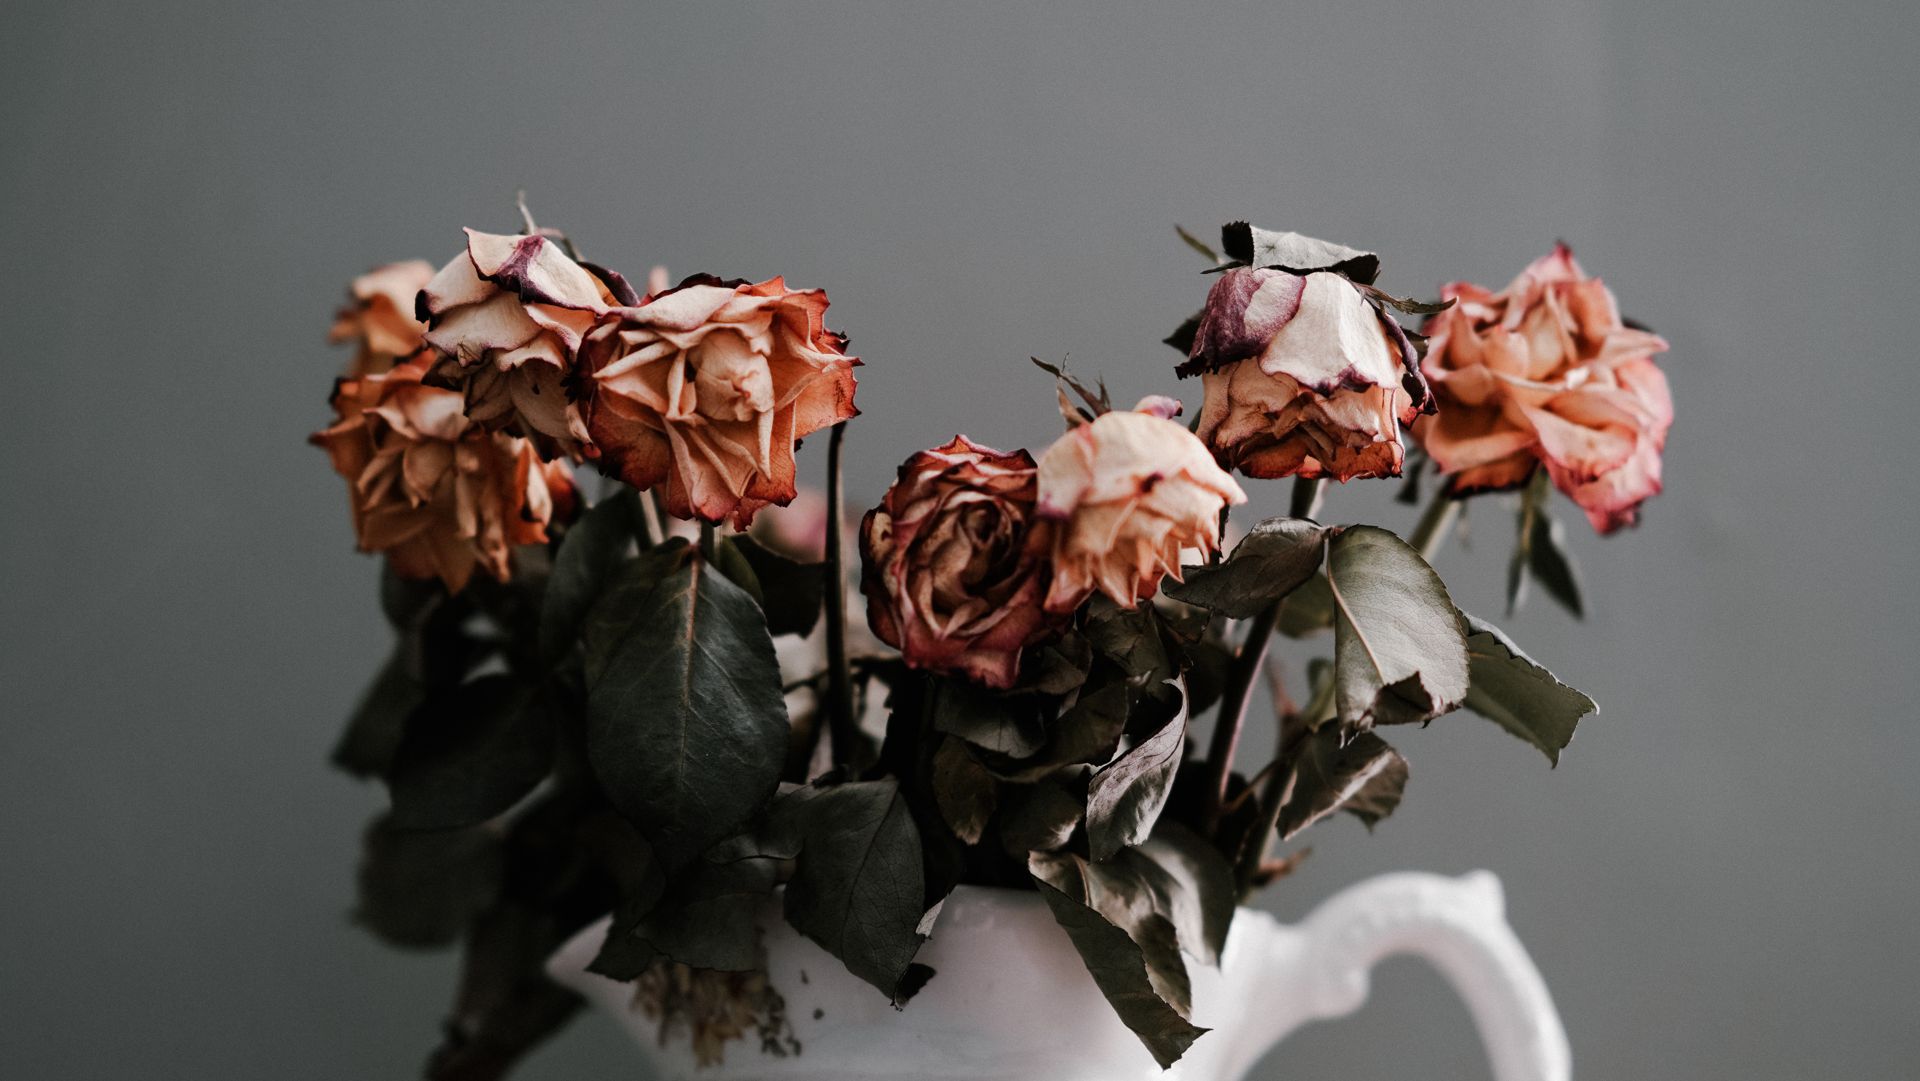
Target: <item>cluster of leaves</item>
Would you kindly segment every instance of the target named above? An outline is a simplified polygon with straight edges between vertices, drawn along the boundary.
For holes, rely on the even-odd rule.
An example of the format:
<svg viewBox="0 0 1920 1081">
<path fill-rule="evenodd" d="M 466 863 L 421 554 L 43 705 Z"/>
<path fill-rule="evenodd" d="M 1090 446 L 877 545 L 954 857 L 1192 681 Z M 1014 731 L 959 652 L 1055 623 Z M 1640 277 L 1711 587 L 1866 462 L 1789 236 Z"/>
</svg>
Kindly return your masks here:
<svg viewBox="0 0 1920 1081">
<path fill-rule="evenodd" d="M 547 548 L 519 550 L 513 579 L 450 595 L 437 584 L 385 579 L 382 600 L 398 642 L 335 753 L 342 768 L 386 782 L 392 807 L 369 827 L 360 881 L 360 921 L 396 945 L 464 947 L 464 984 L 430 1077 L 490 1077 L 571 1015 L 577 1001 L 542 977 L 540 963 L 572 933 L 611 910 L 614 925 L 591 968 L 627 981 L 666 961 L 704 970 L 749 971 L 762 965 L 761 926 L 776 897 L 785 918 L 898 1005 L 936 974 L 915 959 L 942 898 L 959 882 L 1039 890 L 1120 1016 L 1162 1063 L 1172 1063 L 1203 1031 L 1191 1022 L 1189 962 L 1216 963 L 1235 909 L 1251 889 L 1291 867 L 1266 851 L 1338 811 L 1375 823 L 1398 805 L 1408 769 L 1377 731 L 1465 708 L 1491 719 L 1555 759 L 1592 703 L 1534 663 L 1496 628 L 1460 611 L 1416 549 L 1386 530 L 1277 517 L 1256 525 L 1222 561 L 1188 569 L 1159 602 L 1128 610 L 1095 599 L 1057 639 L 1030 652 L 1019 683 L 1004 693 L 882 660 L 859 667 L 860 693 L 886 702 L 884 739 L 855 734 L 840 747 L 816 714 L 789 717 L 773 637 L 814 632 L 832 571 L 736 535 L 696 544 L 650 536 L 639 495 L 625 489 L 596 505 Z M 1330 634 L 1332 657 L 1314 664 L 1315 697 L 1302 709 L 1281 698 L 1281 741 L 1271 760 L 1249 777 L 1228 770 L 1220 731 L 1237 728 L 1269 637 Z M 1211 752 L 1189 742 L 1197 718 L 1218 709 Z M 1533 536 L 1540 510 L 1527 508 L 1522 530 Z M 1527 563 L 1557 596 L 1552 571 Z"/>
</svg>

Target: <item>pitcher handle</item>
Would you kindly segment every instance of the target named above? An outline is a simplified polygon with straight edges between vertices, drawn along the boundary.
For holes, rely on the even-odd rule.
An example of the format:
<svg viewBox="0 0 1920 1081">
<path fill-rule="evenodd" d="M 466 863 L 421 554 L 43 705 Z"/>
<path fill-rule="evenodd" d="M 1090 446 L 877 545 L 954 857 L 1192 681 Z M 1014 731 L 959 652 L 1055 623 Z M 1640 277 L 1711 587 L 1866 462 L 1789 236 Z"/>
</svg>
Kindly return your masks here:
<svg viewBox="0 0 1920 1081">
<path fill-rule="evenodd" d="M 1308 1007 L 1317 1018 L 1341 1017 L 1358 1009 L 1368 996 L 1371 967 L 1387 956 L 1410 953 L 1427 959 L 1446 977 L 1470 1009 L 1492 1065 L 1494 1081 L 1567 1081 L 1571 1075 L 1570 1051 L 1564 1029 L 1542 977 L 1505 918 L 1503 889 L 1496 876 L 1484 870 L 1454 878 L 1422 873 L 1391 873 L 1355 885 L 1326 900 L 1299 926 L 1304 935 L 1303 974 L 1309 982 Z"/>
</svg>

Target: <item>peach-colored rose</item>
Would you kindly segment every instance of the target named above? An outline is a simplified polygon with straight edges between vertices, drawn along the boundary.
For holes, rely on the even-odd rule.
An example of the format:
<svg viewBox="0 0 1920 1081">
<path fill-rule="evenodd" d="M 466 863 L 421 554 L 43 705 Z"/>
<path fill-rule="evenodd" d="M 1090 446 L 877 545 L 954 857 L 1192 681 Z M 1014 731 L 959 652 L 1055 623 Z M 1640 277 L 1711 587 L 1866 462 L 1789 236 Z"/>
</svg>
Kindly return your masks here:
<svg viewBox="0 0 1920 1081">
<path fill-rule="evenodd" d="M 422 384 L 430 361 L 421 356 L 386 373 L 339 381 L 333 397 L 337 421 L 309 440 L 326 450 L 335 469 L 349 482 L 350 505 L 360 549 L 386 553 L 396 572 L 408 578 L 438 577 L 454 592 L 466 586 L 476 565 L 500 581 L 510 576 L 509 556 L 513 546 L 546 542 L 549 521 L 571 515 L 576 503 L 567 466 L 541 461 L 527 440 L 483 430 L 464 416 L 458 391 Z"/>
<path fill-rule="evenodd" d="M 1300 275 L 1273 268 L 1238 267 L 1224 272 L 1211 289 L 1183 373 L 1202 372 L 1204 396 L 1197 433 L 1222 463 L 1252 477 L 1327 476 L 1343 481 L 1356 477 L 1399 475 L 1405 456 L 1398 429 L 1427 405 L 1428 393 L 1414 366 L 1414 350 L 1399 327 L 1372 306 L 1354 284 L 1339 274 L 1323 271 Z"/>
<path fill-rule="evenodd" d="M 349 287 L 350 301 L 338 311 L 328 339 L 335 343 L 351 343 L 355 349 L 344 374 L 349 378 L 385 373 L 421 349 L 426 326 L 415 317 L 415 298 L 433 275 L 433 266 L 419 259 L 382 265 L 352 280 Z"/>
<path fill-rule="evenodd" d="M 779 278 L 752 285 L 697 275 L 635 307 L 621 308 L 589 334 L 581 350 L 583 372 L 590 381 L 587 426 L 603 471 L 643 490 L 664 484 L 669 513 L 716 523 L 729 517 L 744 530 L 760 506 L 789 503 L 796 495 L 794 452 L 797 439 L 855 416 L 855 358 L 844 355 L 845 338 L 823 326 L 828 299 L 821 290 L 793 291 Z"/>
<path fill-rule="evenodd" d="M 468 417 L 488 429 L 533 437 L 544 456 L 585 456 L 586 429 L 570 387 L 580 340 L 603 314 L 615 305 L 640 301 L 623 279 L 609 272 L 591 270 L 570 258 L 555 241 L 543 235 L 495 235 L 467 229 L 468 247 L 433 276 L 419 294 L 419 315 L 429 323 L 425 339 L 443 358 L 432 372 L 433 381 L 462 390 Z"/>
<path fill-rule="evenodd" d="M 1215 462 L 1207 447 L 1181 424 L 1167 418 L 1169 399 L 1150 399 L 1142 403 L 1150 412 L 1109 412 L 1070 430 L 1043 454 L 1038 464 L 1038 515 L 1057 522 L 1052 548 L 1053 574 L 1045 605 L 1052 612 L 1070 612 L 1097 590 L 1125 608 L 1153 595 L 1165 574 L 1180 578 L 1181 549 L 1189 546 L 1210 554 L 1215 548 L 1222 507 L 1246 501 L 1245 493 Z"/>
<path fill-rule="evenodd" d="M 1453 494 L 1518 487 L 1544 462 L 1554 484 L 1583 508 L 1594 528 L 1603 534 L 1636 522 L 1639 505 L 1661 488 L 1661 453 L 1673 416 L 1666 379 L 1651 357 L 1668 346 L 1656 334 L 1625 326 L 1611 293 L 1599 279 L 1585 276 L 1564 243 L 1525 269 L 1502 293 L 1459 281 L 1442 292 L 1458 304 L 1429 321 L 1430 344 L 1424 366 L 1439 399 L 1440 413 L 1417 424 L 1414 432 L 1445 475 Z"/>
<path fill-rule="evenodd" d="M 1004 454 L 958 435 L 948 444 L 915 454 L 902 467 L 880 505 L 868 512 L 861 525 L 862 587 L 868 601 L 868 621 L 879 638 L 898 649 L 911 667 L 961 673 L 987 686 L 1004 689 L 1016 682 L 1022 649 L 1047 636 L 1056 622 L 1041 607 L 1049 579 L 1047 557 L 1052 524 L 1036 519 L 1037 471 L 1033 458 L 1024 449 Z"/>
</svg>

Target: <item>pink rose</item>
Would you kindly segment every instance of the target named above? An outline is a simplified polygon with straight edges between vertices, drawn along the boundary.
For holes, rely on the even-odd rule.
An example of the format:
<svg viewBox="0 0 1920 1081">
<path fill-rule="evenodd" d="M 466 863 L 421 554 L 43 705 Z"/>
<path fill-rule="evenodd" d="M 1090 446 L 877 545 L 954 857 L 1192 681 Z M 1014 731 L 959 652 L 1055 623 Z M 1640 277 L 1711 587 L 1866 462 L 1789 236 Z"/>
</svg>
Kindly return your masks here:
<svg viewBox="0 0 1920 1081">
<path fill-rule="evenodd" d="M 862 588 L 868 599 L 869 622 L 878 637 L 897 648 L 911 667 L 961 673 L 987 686 L 1004 689 L 1016 682 L 1022 649 L 1048 636 L 1055 622 L 1041 607 L 1048 584 L 1047 551 L 1051 530 L 1036 518 L 1037 472 L 1033 458 L 1024 450 L 1004 454 L 957 435 L 949 444 L 917 453 L 904 464 L 881 504 L 867 514 L 861 526 Z"/>
<path fill-rule="evenodd" d="M 349 379 L 384 373 L 422 348 L 426 326 L 415 317 L 415 296 L 434 274 L 431 265 L 418 259 L 382 265 L 352 280 L 349 287 L 350 302 L 339 310 L 328 337 L 333 343 L 351 343 L 355 349 L 344 373 Z"/>
<path fill-rule="evenodd" d="M 611 306 L 640 300 L 623 279 L 607 271 L 594 272 L 571 259 L 556 242 L 543 235 L 495 235 L 468 229 L 468 249 L 437 272 L 419 293 L 418 314 L 429 323 L 425 341 L 443 357 L 433 370 L 434 381 L 463 391 L 468 417 L 485 428 L 525 435 L 536 440 L 545 456 L 584 456 L 587 436 L 570 388 L 579 342 Z"/>
<path fill-rule="evenodd" d="M 1442 291 L 1458 304 L 1429 321 L 1430 344 L 1424 366 L 1440 400 L 1440 413 L 1415 425 L 1415 434 L 1449 480 L 1453 494 L 1518 487 L 1544 462 L 1553 483 L 1582 507 L 1595 529 L 1605 534 L 1636 521 L 1639 504 L 1661 490 L 1661 454 L 1673 415 L 1667 380 L 1651 358 L 1668 344 L 1654 333 L 1625 326 L 1612 294 L 1599 279 L 1586 277 L 1563 243 L 1528 267 L 1501 294 L 1461 281 Z"/>
<path fill-rule="evenodd" d="M 1053 613 L 1071 612 L 1097 590 L 1125 608 L 1153 595 L 1165 574 L 1179 579 L 1183 546 L 1211 553 L 1216 547 L 1220 513 L 1224 506 L 1245 502 L 1245 493 L 1215 462 L 1207 447 L 1181 424 L 1167 418 L 1172 400 L 1155 398 L 1141 403 L 1151 412 L 1111 412 L 1073 428 L 1043 454 L 1038 465 L 1038 515 L 1056 522 L 1052 551 L 1053 575 L 1044 606 Z"/>
<path fill-rule="evenodd" d="M 348 480 L 351 512 L 361 550 L 386 553 L 397 574 L 411 578 L 438 577 L 456 593 L 467 584 L 476 565 L 500 581 L 509 577 L 512 547 L 546 542 L 549 521 L 570 516 L 576 504 L 569 470 L 563 462 L 543 463 L 526 440 L 486 431 L 464 417 L 460 393 L 422 383 L 429 362 L 423 356 L 384 373 L 339 381 L 333 400 L 338 420 L 309 440 L 327 451 L 335 470 Z"/>
<path fill-rule="evenodd" d="M 761 506 L 788 503 L 796 497 L 794 450 L 798 439 L 854 416 L 855 358 L 844 354 L 845 338 L 823 326 L 829 299 L 821 290 L 793 291 L 779 278 L 753 285 L 698 276 L 633 307 L 622 307 L 589 334 L 582 348 L 583 371 L 590 383 L 587 427 L 603 471 L 643 490 L 665 484 L 666 508 L 676 516 L 716 522 L 729 518 L 743 530 Z"/>
<path fill-rule="evenodd" d="M 1183 373 L 1202 372 L 1204 396 L 1197 433 L 1221 463 L 1257 478 L 1330 476 L 1342 481 L 1357 477 L 1399 475 L 1404 455 L 1398 426 L 1409 422 L 1428 401 L 1426 388 L 1413 367 L 1413 349 L 1397 325 L 1375 309 L 1348 278 L 1326 271 L 1298 275 L 1282 269 L 1238 267 L 1223 272 L 1210 291 Z"/>
</svg>

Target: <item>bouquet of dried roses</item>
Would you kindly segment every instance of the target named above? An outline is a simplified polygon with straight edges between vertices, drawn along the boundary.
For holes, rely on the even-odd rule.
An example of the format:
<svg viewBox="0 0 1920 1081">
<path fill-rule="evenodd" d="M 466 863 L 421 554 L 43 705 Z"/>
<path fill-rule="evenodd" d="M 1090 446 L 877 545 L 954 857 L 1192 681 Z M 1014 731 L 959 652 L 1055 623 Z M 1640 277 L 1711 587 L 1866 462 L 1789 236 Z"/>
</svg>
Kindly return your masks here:
<svg viewBox="0 0 1920 1081">
<path fill-rule="evenodd" d="M 541 963 L 563 940 L 612 911 L 593 971 L 637 984 L 647 1005 L 709 1045 L 751 1029 L 780 1050 L 780 1002 L 753 975 L 761 963 L 758 913 L 776 895 L 787 920 L 898 1005 L 939 974 L 915 962 L 944 898 L 959 882 L 1039 891 L 1122 1019 L 1164 1066 L 1191 1045 L 1188 965 L 1216 962 L 1238 902 L 1297 862 L 1272 850 L 1337 811 L 1377 823 L 1399 804 L 1408 767 L 1380 732 L 1466 708 L 1557 758 L 1592 704 L 1454 601 L 1429 563 L 1470 495 L 1519 492 L 1508 606 L 1533 582 L 1578 614 L 1581 595 L 1549 499 L 1558 488 L 1604 533 L 1628 524 L 1660 484 L 1660 455 L 1671 413 L 1655 335 L 1620 318 L 1612 293 L 1559 246 L 1497 293 L 1462 281 L 1421 304 L 1379 290 L 1375 254 L 1239 223 L 1225 227 L 1211 282 L 1202 310 L 1168 339 L 1203 392 L 1193 424 L 1170 397 L 1116 410 L 1105 391 L 1052 366 L 1066 432 L 1040 453 L 995 450 L 964 435 L 906 458 L 891 489 L 857 524 L 844 520 L 839 463 L 860 362 L 825 324 L 824 292 L 697 275 L 672 285 L 656 270 L 643 292 L 529 220 L 521 235 L 477 233 L 446 266 L 394 263 L 357 279 L 332 335 L 355 352 L 333 395 L 334 423 L 313 437 L 347 481 L 359 546 L 386 556 L 380 600 L 397 640 L 336 750 L 341 768 L 385 782 L 392 804 L 366 830 L 357 918 L 395 945 L 463 947 L 463 979 L 430 1078 L 494 1078 L 571 1016 L 579 1000 L 544 977 Z M 1376 526 L 1322 521 L 1323 480 L 1406 475 L 1409 503 L 1423 471 L 1445 478 L 1407 540 Z M 765 509 L 795 503 L 798 441 L 827 430 L 824 504 L 815 517 Z M 1243 528 L 1228 513 L 1247 498 L 1233 474 L 1294 479 L 1291 513 Z M 1277 747 L 1244 757 L 1240 737 L 1256 685 L 1265 683 L 1279 714 Z M 867 627 L 849 626 L 850 548 L 857 545 Z M 1331 643 L 1289 669 L 1271 647 L 1278 639 Z M 575 483 L 581 464 L 608 478 L 591 506 Z"/>
</svg>

